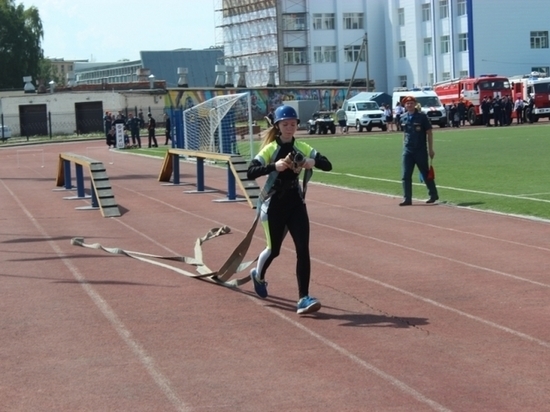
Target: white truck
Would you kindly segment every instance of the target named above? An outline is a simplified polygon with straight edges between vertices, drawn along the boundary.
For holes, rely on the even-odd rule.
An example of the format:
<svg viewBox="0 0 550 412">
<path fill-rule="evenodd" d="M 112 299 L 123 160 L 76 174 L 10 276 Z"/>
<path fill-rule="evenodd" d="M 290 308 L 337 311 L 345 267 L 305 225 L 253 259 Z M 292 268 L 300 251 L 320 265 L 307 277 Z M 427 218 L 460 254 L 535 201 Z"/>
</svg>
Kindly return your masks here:
<svg viewBox="0 0 550 412">
<path fill-rule="evenodd" d="M 344 108 L 347 118 L 347 127 L 355 127 L 360 133 L 365 128 L 369 133 L 374 126 L 385 132 L 387 129 L 386 119 L 384 113 L 376 101 L 368 100 L 363 101 L 350 99 L 350 100 L 344 102 Z"/>
<path fill-rule="evenodd" d="M 435 91 L 430 88 L 425 88 L 421 89 L 417 88 L 409 89 L 400 87 L 394 89 L 392 100 L 392 109 L 395 109 L 397 103 L 407 96 L 413 96 L 420 105 L 422 112 L 426 114 L 432 125 L 438 125 L 443 128 L 448 124 L 446 110 Z"/>
</svg>

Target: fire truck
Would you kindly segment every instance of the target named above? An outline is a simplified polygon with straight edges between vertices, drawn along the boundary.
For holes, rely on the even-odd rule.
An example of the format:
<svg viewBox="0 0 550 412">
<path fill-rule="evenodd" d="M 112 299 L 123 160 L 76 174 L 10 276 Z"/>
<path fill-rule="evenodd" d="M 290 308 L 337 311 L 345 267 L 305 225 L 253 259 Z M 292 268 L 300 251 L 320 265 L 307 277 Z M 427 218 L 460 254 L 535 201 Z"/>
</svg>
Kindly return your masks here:
<svg viewBox="0 0 550 412">
<path fill-rule="evenodd" d="M 550 118 L 550 78 L 545 75 L 538 72 L 532 72 L 529 74 L 510 77 L 514 99 L 521 98 L 527 107 L 524 111 L 525 119 L 535 123 L 541 118 L 547 117 Z M 533 105 L 527 105 L 532 100 Z"/>
<path fill-rule="evenodd" d="M 510 83 L 507 77 L 494 74 L 488 74 L 470 78 L 461 78 L 435 83 L 433 88 L 445 106 L 453 103 L 458 104 L 462 98 L 466 106 L 466 114 L 468 122 L 472 125 L 476 125 L 481 124 L 482 120 L 481 103 L 485 97 L 499 97 L 508 96 L 512 99 L 511 92 Z"/>
</svg>

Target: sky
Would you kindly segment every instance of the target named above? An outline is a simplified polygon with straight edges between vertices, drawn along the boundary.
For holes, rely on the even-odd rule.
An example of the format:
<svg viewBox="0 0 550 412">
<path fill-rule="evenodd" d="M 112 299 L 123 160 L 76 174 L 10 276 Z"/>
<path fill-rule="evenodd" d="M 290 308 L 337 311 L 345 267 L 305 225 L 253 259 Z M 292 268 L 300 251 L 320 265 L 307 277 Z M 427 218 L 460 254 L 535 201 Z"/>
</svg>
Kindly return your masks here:
<svg viewBox="0 0 550 412">
<path fill-rule="evenodd" d="M 140 60 L 140 51 L 163 50 L 172 50 L 180 48 L 203 49 L 221 43 L 221 37 L 216 35 L 216 24 L 214 0 L 15 0 L 16 4 L 23 4 L 26 9 L 34 5 L 39 11 L 44 31 L 42 46 L 46 58 L 63 58 L 67 60 L 86 60 L 98 62 L 111 62 L 125 59 Z"/>
</svg>

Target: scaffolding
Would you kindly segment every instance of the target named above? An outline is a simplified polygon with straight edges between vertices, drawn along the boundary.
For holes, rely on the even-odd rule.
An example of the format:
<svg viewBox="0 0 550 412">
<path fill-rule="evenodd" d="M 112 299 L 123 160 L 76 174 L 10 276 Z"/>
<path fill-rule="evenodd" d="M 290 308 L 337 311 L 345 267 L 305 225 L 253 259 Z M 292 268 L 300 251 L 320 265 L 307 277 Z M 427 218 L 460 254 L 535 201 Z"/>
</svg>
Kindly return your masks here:
<svg viewBox="0 0 550 412">
<path fill-rule="evenodd" d="M 247 70 L 246 78 L 248 87 L 264 86 L 270 82 L 269 76 L 271 68 L 279 66 L 277 19 L 277 0 L 215 0 L 216 34 L 220 33 L 223 37 L 220 43 L 217 37 L 216 44 L 223 44 L 224 52 L 224 65 L 233 67 L 246 66 Z M 278 85 L 278 76 L 275 72 L 275 81 Z"/>
</svg>

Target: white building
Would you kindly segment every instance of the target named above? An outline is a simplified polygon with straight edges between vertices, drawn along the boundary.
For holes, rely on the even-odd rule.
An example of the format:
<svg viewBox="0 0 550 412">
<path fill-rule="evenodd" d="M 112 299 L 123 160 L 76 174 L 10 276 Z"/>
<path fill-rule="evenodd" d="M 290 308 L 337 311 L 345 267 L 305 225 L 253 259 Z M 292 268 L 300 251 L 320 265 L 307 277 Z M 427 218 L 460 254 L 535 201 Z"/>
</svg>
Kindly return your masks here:
<svg viewBox="0 0 550 412">
<path fill-rule="evenodd" d="M 520 2 L 509 0 L 216 0 L 217 27 L 223 34 L 225 64 L 231 66 L 246 66 L 248 70 L 248 86 L 267 85 L 270 67 L 276 67 L 276 84 L 349 82 L 351 78 L 374 81 L 376 91 L 389 91 L 398 86 L 426 86 L 446 79 L 490 73 L 495 73 L 509 76 L 536 71 L 549 73 L 550 57 L 548 33 L 549 0 L 524 0 Z M 361 48 L 365 38 L 368 54 Z"/>
</svg>

